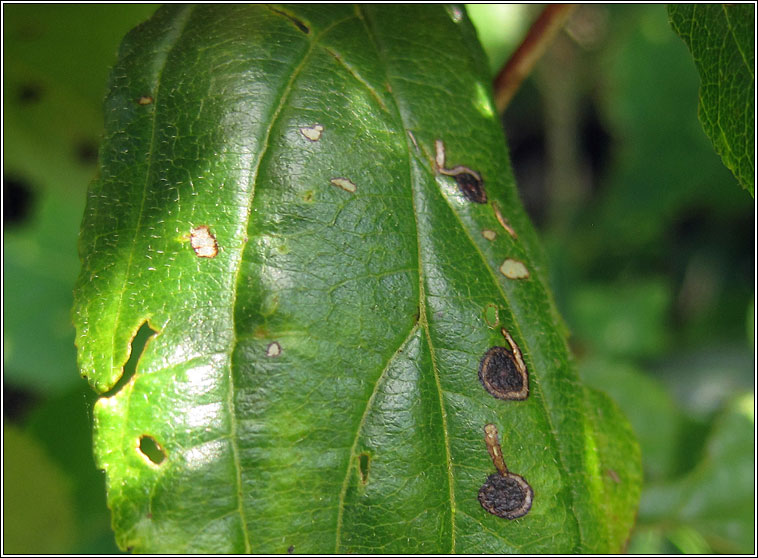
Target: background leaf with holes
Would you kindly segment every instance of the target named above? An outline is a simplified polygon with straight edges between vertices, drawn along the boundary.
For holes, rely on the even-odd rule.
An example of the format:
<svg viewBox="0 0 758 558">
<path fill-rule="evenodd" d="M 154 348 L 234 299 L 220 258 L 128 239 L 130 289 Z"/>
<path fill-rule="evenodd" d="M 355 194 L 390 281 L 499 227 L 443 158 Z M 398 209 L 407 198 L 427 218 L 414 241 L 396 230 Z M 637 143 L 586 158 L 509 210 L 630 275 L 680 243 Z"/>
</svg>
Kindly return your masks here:
<svg viewBox="0 0 758 558">
<path fill-rule="evenodd" d="M 620 550 L 633 523 L 639 491 L 639 451 L 627 423 L 609 399 L 579 384 L 545 282 L 536 237 L 517 199 L 501 129 L 492 107 L 487 66 L 466 15 L 457 7 L 202 6 L 169 6 L 126 36 L 111 78 L 99 177 L 90 188 L 80 244 L 83 266 L 76 292 L 75 317 L 81 371 L 103 396 L 94 409 L 96 457 L 107 473 L 108 495 L 118 542 L 123 548 L 151 552 L 563 552 Z M 487 513 L 478 501 L 479 489 L 495 468 L 485 445 L 483 426 L 495 423 L 508 468 L 528 480 L 535 498 L 527 515 L 512 521 Z M 487 393 L 477 375 L 482 357 L 493 346 L 509 347 L 509 334 L 529 371 L 529 396 L 523 401 L 500 400 Z M 156 333 L 145 346 L 134 375 L 120 380 L 135 334 L 146 322 Z"/>
<path fill-rule="evenodd" d="M 156 5 L 75 5 L 3 4 L 3 167 L 3 388 L 5 509 L 14 511 L 5 515 L 3 526 L 3 551 L 18 554 L 70 553 L 109 554 L 119 551 L 114 541 L 104 492 L 104 475 L 94 467 L 90 409 L 96 395 L 77 375 L 74 326 L 71 322 L 72 288 L 80 269 L 76 247 L 87 185 L 95 173 L 98 143 L 103 130 L 102 105 L 110 65 L 114 63 L 122 35 L 155 12 Z"/>
<path fill-rule="evenodd" d="M 715 4 L 671 4 L 668 9 L 672 26 L 685 42 L 690 50 L 701 78 L 699 116 L 705 130 L 725 164 L 734 174 L 742 186 L 752 194 L 754 190 L 755 158 L 755 4 L 735 4 L 731 5 Z"/>
</svg>

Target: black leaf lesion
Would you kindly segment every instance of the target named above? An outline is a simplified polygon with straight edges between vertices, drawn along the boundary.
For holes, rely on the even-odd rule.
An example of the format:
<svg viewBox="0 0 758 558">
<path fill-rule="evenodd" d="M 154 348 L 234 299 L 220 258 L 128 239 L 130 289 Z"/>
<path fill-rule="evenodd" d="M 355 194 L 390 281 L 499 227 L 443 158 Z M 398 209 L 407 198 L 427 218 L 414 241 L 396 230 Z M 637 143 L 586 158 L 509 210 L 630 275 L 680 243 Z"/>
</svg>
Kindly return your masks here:
<svg viewBox="0 0 758 558">
<path fill-rule="evenodd" d="M 484 428 L 486 446 L 497 472 L 489 475 L 487 479 L 480 489 L 478 495 L 478 499 L 482 507 L 489 513 L 499 517 L 512 520 L 524 516 L 530 511 L 534 495 L 533 490 L 527 481 L 521 476 L 509 471 L 505 463 L 498 437 L 498 432 L 495 424 L 487 424 Z"/>
<path fill-rule="evenodd" d="M 467 200 L 475 203 L 486 204 L 488 199 L 484 187 L 484 181 L 481 175 L 476 171 L 465 166 L 456 166 L 452 168 L 446 168 L 446 159 L 444 143 L 440 140 L 435 140 L 435 164 L 437 173 L 452 177 L 456 182 L 461 192 Z"/>
<path fill-rule="evenodd" d="M 498 346 L 491 347 L 481 359 L 479 369 L 479 379 L 486 391 L 496 398 L 504 400 L 523 400 L 528 397 L 529 391 L 528 371 L 520 350 L 518 346 L 505 328 L 501 328 L 501 332 L 509 344 L 510 348 Z"/>
</svg>

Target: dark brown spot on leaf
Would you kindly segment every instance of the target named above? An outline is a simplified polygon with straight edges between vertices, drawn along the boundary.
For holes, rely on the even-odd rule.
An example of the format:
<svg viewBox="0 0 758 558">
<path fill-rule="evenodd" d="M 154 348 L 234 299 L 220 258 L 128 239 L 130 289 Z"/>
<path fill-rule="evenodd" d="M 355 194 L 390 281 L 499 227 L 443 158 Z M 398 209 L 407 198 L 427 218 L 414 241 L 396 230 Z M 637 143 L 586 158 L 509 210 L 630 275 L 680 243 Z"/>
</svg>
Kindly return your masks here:
<svg viewBox="0 0 758 558">
<path fill-rule="evenodd" d="M 309 34 L 310 30 L 308 26 L 302 21 L 298 18 L 291 14 L 283 10 L 274 8 L 270 6 L 268 7 L 271 11 L 283 16 L 291 21 L 299 30 L 305 34 Z"/>
<path fill-rule="evenodd" d="M 486 390 L 493 396 L 499 399 L 510 400 L 524 400 L 528 395 L 528 378 L 525 370 L 521 370 L 512 352 L 504 347 L 495 346 L 489 349 L 480 362 L 479 371 L 479 379 Z"/>
<path fill-rule="evenodd" d="M 287 550 L 288 555 L 293 553 L 295 548 L 294 545 L 290 545 Z"/>
<path fill-rule="evenodd" d="M 465 166 L 458 166 L 451 168 L 446 168 L 446 156 L 444 143 L 440 140 L 435 140 L 435 165 L 438 172 L 445 175 L 453 177 L 456 181 L 461 191 L 468 200 L 477 203 L 483 204 L 487 202 L 487 198 L 483 184 L 484 182 L 479 173 Z"/>
<path fill-rule="evenodd" d="M 533 497 L 533 491 L 530 485 L 521 476 L 511 473 L 504 475 L 493 473 L 487 479 L 480 489 L 478 496 L 479 502 L 486 511 L 501 518 L 514 519 L 521 517 L 527 514 L 531 508 Z"/>
<path fill-rule="evenodd" d="M 368 480 L 370 465 L 370 455 L 364 452 L 359 455 L 358 466 L 362 484 L 366 484 Z"/>
<path fill-rule="evenodd" d="M 462 172 L 454 176 L 455 179 L 461 191 L 468 200 L 477 203 L 483 204 L 487 202 L 487 198 L 486 193 L 483 187 L 483 181 L 477 176 L 468 172 Z"/>
</svg>

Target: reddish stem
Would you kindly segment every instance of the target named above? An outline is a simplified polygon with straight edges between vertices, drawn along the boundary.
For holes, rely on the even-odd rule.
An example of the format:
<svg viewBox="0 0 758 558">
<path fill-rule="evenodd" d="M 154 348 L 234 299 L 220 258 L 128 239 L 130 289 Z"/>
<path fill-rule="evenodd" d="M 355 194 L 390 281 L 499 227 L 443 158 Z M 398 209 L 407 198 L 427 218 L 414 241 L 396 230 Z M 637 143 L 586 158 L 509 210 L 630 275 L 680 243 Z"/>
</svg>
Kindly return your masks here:
<svg viewBox="0 0 758 558">
<path fill-rule="evenodd" d="M 538 60 L 544 53 L 554 36 L 577 6 L 573 4 L 550 4 L 545 7 L 538 18 L 530 28 L 525 38 L 496 77 L 494 82 L 495 102 L 498 112 L 502 114 L 524 80 L 529 74 Z"/>
</svg>

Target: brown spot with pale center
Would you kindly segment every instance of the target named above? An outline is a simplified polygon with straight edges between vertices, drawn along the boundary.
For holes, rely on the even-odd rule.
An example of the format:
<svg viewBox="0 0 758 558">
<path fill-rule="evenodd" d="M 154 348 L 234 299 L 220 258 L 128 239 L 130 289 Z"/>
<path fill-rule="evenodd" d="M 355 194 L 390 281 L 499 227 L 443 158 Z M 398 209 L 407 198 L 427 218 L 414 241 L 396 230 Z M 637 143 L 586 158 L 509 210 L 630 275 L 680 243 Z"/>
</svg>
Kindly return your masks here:
<svg viewBox="0 0 758 558">
<path fill-rule="evenodd" d="M 266 356 L 270 358 L 275 358 L 279 356 L 282 352 L 281 345 L 277 342 L 271 342 L 267 347 Z"/>
<path fill-rule="evenodd" d="M 499 269 L 503 275 L 510 279 L 525 279 L 529 277 L 529 272 L 525 265 L 521 262 L 513 259 L 506 259 L 501 265 Z"/>
<path fill-rule="evenodd" d="M 335 178 L 330 181 L 333 185 L 338 187 L 350 193 L 355 193 L 357 189 L 356 185 L 350 180 L 346 178 L 340 178 Z"/>
<path fill-rule="evenodd" d="M 503 216 L 499 207 L 497 203 L 493 201 L 492 205 L 496 218 L 501 226 L 515 239 L 517 239 L 517 235 L 515 231 L 511 226 L 507 219 Z"/>
<path fill-rule="evenodd" d="M 316 124 L 309 127 L 301 127 L 300 131 L 302 135 L 312 142 L 318 142 L 324 129 L 324 127 L 320 124 Z"/>
<path fill-rule="evenodd" d="M 192 247 L 198 257 L 207 258 L 214 258 L 218 252 L 218 245 L 215 237 L 210 231 L 209 226 L 203 225 L 192 229 L 190 238 Z"/>
</svg>

